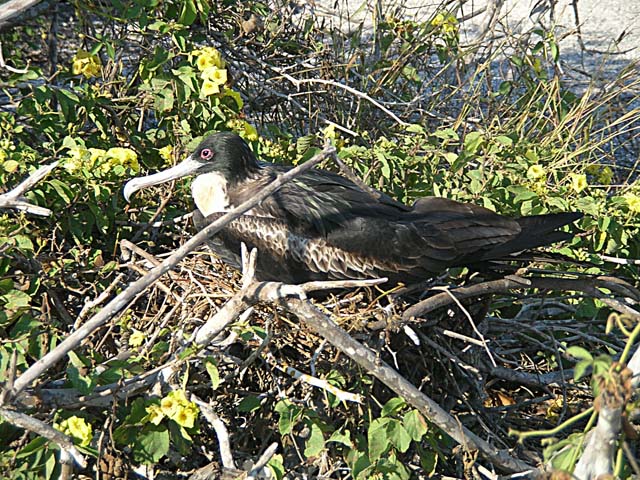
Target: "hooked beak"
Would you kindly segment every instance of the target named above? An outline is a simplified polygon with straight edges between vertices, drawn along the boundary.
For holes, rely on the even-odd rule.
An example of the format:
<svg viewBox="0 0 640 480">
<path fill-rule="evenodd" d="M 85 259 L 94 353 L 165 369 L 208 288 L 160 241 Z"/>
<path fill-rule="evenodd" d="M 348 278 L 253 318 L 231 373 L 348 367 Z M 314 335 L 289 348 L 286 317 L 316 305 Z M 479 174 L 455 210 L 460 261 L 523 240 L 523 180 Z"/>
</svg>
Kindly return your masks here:
<svg viewBox="0 0 640 480">
<path fill-rule="evenodd" d="M 194 159 L 191 155 L 182 162 L 166 170 L 147 176 L 134 178 L 127 182 L 123 190 L 124 199 L 129 203 L 131 195 L 140 189 L 178 179 L 196 173 L 198 169 L 202 166 L 202 163 Z"/>
</svg>

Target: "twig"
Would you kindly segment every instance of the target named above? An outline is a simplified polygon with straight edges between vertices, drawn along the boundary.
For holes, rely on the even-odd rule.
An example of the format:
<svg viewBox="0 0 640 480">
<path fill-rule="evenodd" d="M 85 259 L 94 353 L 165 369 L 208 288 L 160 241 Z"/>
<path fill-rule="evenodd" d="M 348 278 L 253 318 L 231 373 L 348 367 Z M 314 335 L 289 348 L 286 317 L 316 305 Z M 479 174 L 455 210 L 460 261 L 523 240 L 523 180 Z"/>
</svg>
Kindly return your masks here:
<svg viewBox="0 0 640 480">
<path fill-rule="evenodd" d="M 194 395 L 191 395 L 191 399 L 199 406 L 203 415 L 215 430 L 219 445 L 221 462 L 224 468 L 231 469 L 235 469 L 237 468 L 234 461 L 231 449 L 231 445 L 228 431 L 224 423 L 220 418 L 213 410 L 211 406 Z"/>
<path fill-rule="evenodd" d="M 267 353 L 265 357 L 270 365 L 279 370 L 289 375 L 295 379 L 326 391 L 334 395 L 341 402 L 346 401 L 358 403 L 363 403 L 363 399 L 362 395 L 356 394 L 339 389 L 326 381 L 301 372 L 298 370 L 286 364 L 281 366 L 272 354 Z"/>
<path fill-rule="evenodd" d="M 308 161 L 279 176 L 258 194 L 227 213 L 217 220 L 205 227 L 197 234 L 179 248 L 159 266 L 154 268 L 145 275 L 133 283 L 118 295 L 101 310 L 76 331 L 70 335 L 55 348 L 37 361 L 16 380 L 11 395 L 13 397 L 33 382 L 46 371 L 53 367 L 57 362 L 66 357 L 67 353 L 80 345 L 82 341 L 120 312 L 139 294 L 159 278 L 173 268 L 193 250 L 234 220 L 276 191 L 284 184 L 303 172 L 310 169 L 325 159 L 334 155 L 336 151 L 334 147 L 328 147 Z"/>
<path fill-rule="evenodd" d="M 278 447 L 278 444 L 274 442 L 267 448 L 256 462 L 251 470 L 247 475 L 246 480 L 255 480 L 264 468 L 269 461 L 277 451 Z"/>
<path fill-rule="evenodd" d="M 296 87 L 300 84 L 309 83 L 318 83 L 333 86 L 342 89 L 368 101 L 381 110 L 399 124 L 403 126 L 411 125 L 404 121 L 383 105 L 368 95 L 354 88 L 335 81 L 322 79 L 291 79 L 291 77 L 284 77 L 293 82 Z"/>
<path fill-rule="evenodd" d="M 57 444 L 61 449 L 66 451 L 72 458 L 75 463 L 82 468 L 85 468 L 87 464 L 83 455 L 78 451 L 70 437 L 55 429 L 51 426 L 43 422 L 28 415 L 2 407 L 0 407 L 0 416 L 4 417 L 11 424 L 18 427 L 32 432 Z"/>
<path fill-rule="evenodd" d="M 29 190 L 40 181 L 58 165 L 58 160 L 52 163 L 41 167 L 30 175 L 27 179 L 10 191 L 0 195 L 0 208 L 8 208 L 20 210 L 34 215 L 45 216 L 49 216 L 53 213 L 49 209 L 29 203 L 22 195 Z"/>
<path fill-rule="evenodd" d="M 489 348 L 487 342 L 482 334 L 478 329 L 471 315 L 465 307 L 461 303 L 452 293 L 447 287 L 445 291 L 452 299 L 458 307 L 464 314 L 471 325 L 474 331 L 479 338 L 482 346 L 486 352 L 491 362 L 493 367 L 496 367 L 497 365 Z"/>
<path fill-rule="evenodd" d="M 596 255 L 603 260 L 607 262 L 623 265 L 640 265 L 640 259 L 628 259 L 624 258 L 616 257 L 600 254 Z"/>
<path fill-rule="evenodd" d="M 124 278 L 124 274 L 120 273 L 116 277 L 106 289 L 98 295 L 95 299 L 91 300 L 87 300 L 83 306 L 74 323 L 74 329 L 77 329 L 81 322 L 91 309 L 97 306 L 106 301 L 108 297 L 112 291 L 120 282 Z"/>
</svg>

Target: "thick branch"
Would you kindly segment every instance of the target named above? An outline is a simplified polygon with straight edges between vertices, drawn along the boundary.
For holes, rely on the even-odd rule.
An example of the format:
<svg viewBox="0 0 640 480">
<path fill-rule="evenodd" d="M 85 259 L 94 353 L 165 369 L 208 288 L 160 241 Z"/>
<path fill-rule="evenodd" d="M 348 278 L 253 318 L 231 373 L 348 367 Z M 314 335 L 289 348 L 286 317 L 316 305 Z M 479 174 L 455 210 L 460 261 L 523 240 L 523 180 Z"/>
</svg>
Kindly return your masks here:
<svg viewBox="0 0 640 480">
<path fill-rule="evenodd" d="M 402 319 L 406 321 L 422 316 L 432 311 L 454 303 L 452 296 L 459 300 L 474 297 L 507 292 L 511 290 L 536 288 L 541 289 L 569 291 L 580 291 L 601 300 L 612 308 L 640 320 L 640 313 L 621 301 L 612 298 L 600 291 L 599 287 L 608 288 L 612 290 L 619 290 L 626 295 L 635 295 L 633 287 L 613 281 L 608 277 L 599 277 L 584 279 L 576 279 L 541 277 L 521 277 L 513 275 L 502 279 L 481 283 L 438 294 L 424 300 L 408 308 L 403 314 Z"/>
</svg>

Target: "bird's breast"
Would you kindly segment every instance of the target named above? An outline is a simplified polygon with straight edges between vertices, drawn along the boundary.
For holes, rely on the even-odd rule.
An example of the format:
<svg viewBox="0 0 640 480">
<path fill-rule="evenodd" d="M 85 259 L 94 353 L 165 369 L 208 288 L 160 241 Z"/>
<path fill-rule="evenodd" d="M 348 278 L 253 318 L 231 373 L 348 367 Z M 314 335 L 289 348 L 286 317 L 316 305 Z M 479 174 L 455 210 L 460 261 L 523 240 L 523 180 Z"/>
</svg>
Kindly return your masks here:
<svg viewBox="0 0 640 480">
<path fill-rule="evenodd" d="M 226 179 L 220 173 L 214 172 L 204 174 L 200 175 L 193 180 L 191 188 L 194 201 L 198 209 L 201 213 L 205 217 L 214 213 L 227 212 L 231 207 L 228 192 L 228 187 Z"/>
</svg>

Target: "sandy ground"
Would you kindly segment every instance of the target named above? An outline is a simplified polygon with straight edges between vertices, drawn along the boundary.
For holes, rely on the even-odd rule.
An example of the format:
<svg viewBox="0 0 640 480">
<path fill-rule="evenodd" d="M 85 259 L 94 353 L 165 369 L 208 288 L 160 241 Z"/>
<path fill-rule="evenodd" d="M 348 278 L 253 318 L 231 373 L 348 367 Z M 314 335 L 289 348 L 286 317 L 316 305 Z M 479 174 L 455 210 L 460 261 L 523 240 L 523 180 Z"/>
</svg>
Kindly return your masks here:
<svg viewBox="0 0 640 480">
<path fill-rule="evenodd" d="M 601 71 L 607 76 L 626 66 L 635 60 L 640 60 L 640 0 L 576 0 L 580 28 L 584 45 L 589 50 L 595 50 L 599 52 L 586 52 L 581 49 L 575 32 L 577 24 L 574 9 L 570 0 L 505 0 L 500 10 L 498 31 L 526 31 L 539 22 L 548 27 L 555 24 L 559 37 L 568 34 L 560 43 L 561 58 L 572 65 L 590 72 Z M 344 30 L 350 30 L 363 23 L 370 29 L 376 0 L 316 0 L 316 12 Z M 425 21 L 440 8 L 442 2 L 413 0 L 381 0 L 384 11 L 389 13 L 401 5 L 401 15 L 406 18 Z M 473 40 L 479 28 L 486 20 L 485 14 L 481 14 L 463 23 L 461 31 L 461 41 L 466 42 Z M 458 16 L 468 16 L 487 7 L 487 0 L 470 0 L 463 4 Z M 555 5 L 552 19 L 548 6 L 553 1 Z"/>
</svg>

